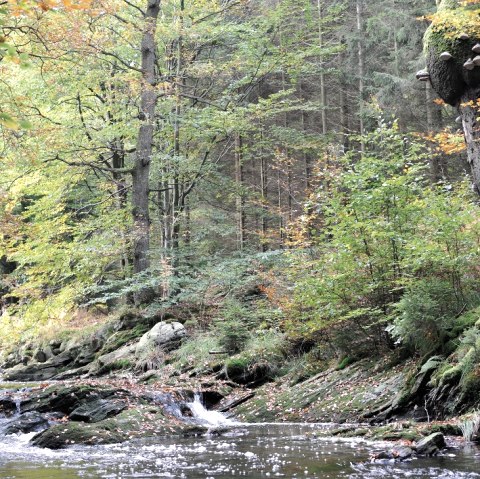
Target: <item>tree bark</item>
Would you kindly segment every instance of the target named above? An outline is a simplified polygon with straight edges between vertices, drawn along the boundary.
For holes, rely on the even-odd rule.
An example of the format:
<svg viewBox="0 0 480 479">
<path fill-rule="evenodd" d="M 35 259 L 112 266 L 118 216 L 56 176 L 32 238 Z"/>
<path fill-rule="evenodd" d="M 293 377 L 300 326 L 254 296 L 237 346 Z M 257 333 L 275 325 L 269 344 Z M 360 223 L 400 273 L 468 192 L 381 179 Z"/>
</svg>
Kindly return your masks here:
<svg viewBox="0 0 480 479">
<path fill-rule="evenodd" d="M 133 236 L 134 273 L 140 273 L 149 269 L 150 265 L 149 254 L 150 242 L 149 191 L 149 182 L 150 164 L 152 159 L 155 118 L 155 112 L 157 100 L 155 66 L 156 62 L 155 45 L 155 35 L 160 6 L 160 0 L 148 0 L 147 9 L 145 15 L 141 45 L 141 59 L 142 77 L 140 114 L 142 122 L 138 133 L 132 185 Z M 135 303 L 145 302 L 151 295 L 151 291 L 144 290 L 135 295 Z"/>
<path fill-rule="evenodd" d="M 480 122 L 478 121 L 479 113 L 478 101 L 480 98 L 480 87 L 468 89 L 461 100 L 459 109 L 460 109 L 467 148 L 467 153 L 468 161 L 470 165 L 473 179 L 474 188 L 476 193 L 480 195 Z"/>
<path fill-rule="evenodd" d="M 359 100 L 359 132 L 362 137 L 361 142 L 361 148 L 362 154 L 365 150 L 363 138 L 365 132 L 363 115 L 364 103 L 364 66 L 365 62 L 363 40 L 363 0 L 356 0 L 356 17 L 357 23 L 358 45 L 358 78 Z"/>
<path fill-rule="evenodd" d="M 323 57 L 321 53 L 323 46 L 323 6 L 321 0 L 317 0 L 318 20 L 319 20 L 318 27 L 318 38 L 320 54 L 319 60 L 320 66 L 320 99 L 322 107 L 321 113 L 322 127 L 322 132 L 325 136 L 327 133 L 327 120 L 326 107 L 327 101 L 326 92 L 325 75 L 323 69 Z"/>
<path fill-rule="evenodd" d="M 244 177 L 242 158 L 242 139 L 240 134 L 235 134 L 235 172 L 237 193 L 236 196 L 236 205 L 237 239 L 237 246 L 239 250 L 243 249 L 245 241 L 245 210 L 244 206 L 245 200 L 243 191 Z"/>
<path fill-rule="evenodd" d="M 437 131 L 441 128 L 442 122 L 442 113 L 441 108 L 434 104 L 435 95 L 436 96 L 429 81 L 425 82 L 426 104 L 427 126 L 429 132 Z M 430 170 L 432 181 L 435 183 L 439 181 L 444 177 L 442 155 L 438 154 L 436 155 L 432 154 L 429 159 L 430 165 Z"/>
</svg>

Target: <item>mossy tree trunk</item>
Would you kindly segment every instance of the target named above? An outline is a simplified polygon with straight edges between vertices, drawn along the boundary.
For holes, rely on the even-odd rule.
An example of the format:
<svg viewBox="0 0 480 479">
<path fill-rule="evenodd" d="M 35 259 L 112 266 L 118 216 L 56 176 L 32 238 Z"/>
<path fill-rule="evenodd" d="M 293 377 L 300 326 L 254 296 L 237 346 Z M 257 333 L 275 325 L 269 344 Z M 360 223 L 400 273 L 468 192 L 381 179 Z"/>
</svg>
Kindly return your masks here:
<svg viewBox="0 0 480 479">
<path fill-rule="evenodd" d="M 480 5 L 472 4 L 463 6 L 456 0 L 437 1 L 438 11 L 424 37 L 424 44 L 427 55 L 428 74 L 433 88 L 445 102 L 457 108 L 461 115 L 467 150 L 475 190 L 480 196 L 480 133 L 477 119 L 480 115 L 480 66 L 476 60 L 480 52 L 480 29 L 478 19 L 480 12 Z"/>
<path fill-rule="evenodd" d="M 480 125 L 479 118 L 480 114 L 479 109 L 478 102 L 480 98 L 480 88 L 473 88 L 468 90 L 463 97 L 459 107 L 461 114 L 463 127 L 467 149 L 468 161 L 471 168 L 475 190 L 480 196 Z"/>
</svg>

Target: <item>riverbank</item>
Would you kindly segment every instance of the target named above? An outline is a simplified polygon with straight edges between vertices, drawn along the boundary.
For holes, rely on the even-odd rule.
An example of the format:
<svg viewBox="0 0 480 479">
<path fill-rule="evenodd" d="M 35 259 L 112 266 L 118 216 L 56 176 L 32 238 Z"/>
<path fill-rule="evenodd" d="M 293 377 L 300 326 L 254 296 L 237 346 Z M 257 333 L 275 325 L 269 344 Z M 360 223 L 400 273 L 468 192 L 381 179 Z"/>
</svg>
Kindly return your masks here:
<svg viewBox="0 0 480 479">
<path fill-rule="evenodd" d="M 21 432 L 39 431 L 33 443 L 44 447 L 59 448 L 74 444 L 104 444 L 151 436 L 205 434 L 209 426 L 192 420 L 192 404 L 197 392 L 207 410 L 219 411 L 244 423 L 330 423 L 330 435 L 341 437 L 354 436 L 368 439 L 417 442 L 436 431 L 446 435 L 465 436 L 470 431 L 468 439 L 478 440 L 478 415 L 475 411 L 475 402 L 459 402 L 454 381 L 448 386 L 432 381 L 440 363 L 424 358 L 401 358 L 396 351 L 343 364 L 324 362 L 310 365 L 308 375 L 304 364 L 300 367 L 297 359 L 278 358 L 278 349 L 247 350 L 231 355 L 218 350 L 203 350 L 201 359 L 195 346 L 209 342 L 174 319 L 147 318 L 129 312 L 87 333 L 52 339 L 44 344 L 26 344 L 9 354 L 3 364 L 3 379 L 13 386 L 0 399 L 0 412 L 6 415 L 21 414 L 10 428 L 20 427 Z M 34 382 L 25 390 L 24 381 Z M 284 362 L 281 369 L 274 363 Z"/>
</svg>

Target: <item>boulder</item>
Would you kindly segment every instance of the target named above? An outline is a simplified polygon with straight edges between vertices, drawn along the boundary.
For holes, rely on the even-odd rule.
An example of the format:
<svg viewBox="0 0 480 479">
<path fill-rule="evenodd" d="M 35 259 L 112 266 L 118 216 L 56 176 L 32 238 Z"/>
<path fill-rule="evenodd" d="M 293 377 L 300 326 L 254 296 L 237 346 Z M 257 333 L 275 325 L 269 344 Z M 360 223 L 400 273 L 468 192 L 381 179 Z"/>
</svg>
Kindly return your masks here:
<svg viewBox="0 0 480 479">
<path fill-rule="evenodd" d="M 28 412 L 24 414 L 16 417 L 7 422 L 2 431 L 6 435 L 22 433 L 38 432 L 48 428 L 49 424 L 48 420 L 42 415 L 36 412 Z"/>
<path fill-rule="evenodd" d="M 0 398 L 0 413 L 4 415 L 9 416 L 13 414 L 18 411 L 19 407 L 19 402 L 9 394 L 3 394 Z"/>
<path fill-rule="evenodd" d="M 413 449 L 407 446 L 401 446 L 397 448 L 395 448 L 392 452 L 393 456 L 396 460 L 403 461 L 409 459 L 413 456 L 414 452 Z"/>
<path fill-rule="evenodd" d="M 110 417 L 115 416 L 121 412 L 127 407 L 127 403 L 124 401 L 99 399 L 86 403 L 80 406 L 71 412 L 69 419 L 73 421 L 78 421 L 92 423 L 98 422 Z"/>
<path fill-rule="evenodd" d="M 60 412 L 67 415 L 72 413 L 76 409 L 85 404 L 90 403 L 99 399 L 105 399 L 115 396 L 119 391 L 112 389 L 104 389 L 97 387 L 86 385 L 80 386 L 53 386 L 41 391 L 35 392 L 26 400 L 22 403 L 21 408 L 22 412 L 34 411 L 43 413 L 50 412 Z"/>
<path fill-rule="evenodd" d="M 47 361 L 52 358 L 54 354 L 50 346 L 44 346 L 46 347 L 39 348 L 35 353 L 33 357 L 37 362 L 43 363 Z"/>
<path fill-rule="evenodd" d="M 160 348 L 166 350 L 171 350 L 178 346 L 182 338 L 186 336 L 186 331 L 183 325 L 178 322 L 159 322 L 149 331 L 142 336 L 137 344 L 135 351 L 136 358 L 141 358 L 146 356 Z"/>
<path fill-rule="evenodd" d="M 90 367 L 88 373 L 91 375 L 96 375 L 106 373 L 115 370 L 120 369 L 119 365 L 125 365 L 130 362 L 134 361 L 136 346 L 135 344 L 133 345 L 128 345 L 124 346 L 119 349 L 103 355 L 97 358 L 97 359 Z"/>
<path fill-rule="evenodd" d="M 415 449 L 417 454 L 430 456 L 438 453 L 442 449 L 446 447 L 444 435 L 440 432 L 436 432 L 426 437 L 421 440 L 415 445 Z"/>
<path fill-rule="evenodd" d="M 52 358 L 44 362 L 33 362 L 26 365 L 20 364 L 4 371 L 3 380 L 6 381 L 41 381 L 53 378 L 56 375 L 63 370 L 65 366 L 72 362 L 72 358 L 67 350 L 59 355 Z"/>
</svg>

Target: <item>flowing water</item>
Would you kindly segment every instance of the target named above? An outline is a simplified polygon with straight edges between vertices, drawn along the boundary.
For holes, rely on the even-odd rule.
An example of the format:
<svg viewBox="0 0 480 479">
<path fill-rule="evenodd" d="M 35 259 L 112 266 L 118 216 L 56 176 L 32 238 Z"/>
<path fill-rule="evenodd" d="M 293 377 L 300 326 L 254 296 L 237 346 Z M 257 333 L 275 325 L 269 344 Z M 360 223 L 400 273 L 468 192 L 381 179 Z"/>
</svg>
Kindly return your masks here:
<svg viewBox="0 0 480 479">
<path fill-rule="evenodd" d="M 100 479 L 155 478 L 228 479 L 237 477 L 256 478 L 298 478 L 367 479 L 371 478 L 394 479 L 408 478 L 427 479 L 455 479 L 480 478 L 480 450 L 475 446 L 453 448 L 441 457 L 431 458 L 422 458 L 399 464 L 376 464 L 369 462 L 369 456 L 372 452 L 385 449 L 385 445 L 357 440 L 345 440 L 315 437 L 316 431 L 323 430 L 329 425 L 315 424 L 264 424 L 248 425 L 236 423 L 213 411 L 206 411 L 198 396 L 189 406 L 194 416 L 191 420 L 226 429 L 223 434 L 188 438 L 168 437 L 107 446 L 75 446 L 65 450 L 53 451 L 31 447 L 28 442 L 32 435 L 8 436 L 0 439 L 0 479 L 62 479 L 85 478 Z"/>
</svg>

